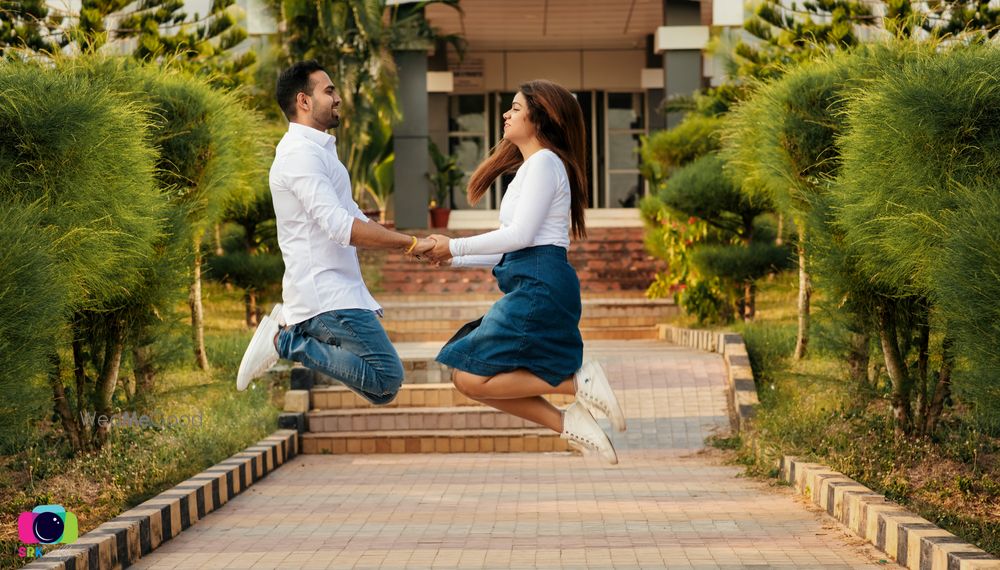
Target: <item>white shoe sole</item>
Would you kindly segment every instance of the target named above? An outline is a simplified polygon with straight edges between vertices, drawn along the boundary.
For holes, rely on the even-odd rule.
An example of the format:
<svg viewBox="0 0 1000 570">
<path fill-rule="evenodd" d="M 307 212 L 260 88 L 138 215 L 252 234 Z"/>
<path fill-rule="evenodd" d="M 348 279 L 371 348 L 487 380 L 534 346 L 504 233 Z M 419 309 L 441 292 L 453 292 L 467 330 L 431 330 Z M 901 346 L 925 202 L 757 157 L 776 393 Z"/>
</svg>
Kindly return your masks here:
<svg viewBox="0 0 1000 570">
<path fill-rule="evenodd" d="M 273 335 L 267 332 L 274 330 L 270 325 L 272 321 L 269 316 L 263 316 L 247 348 L 239 367 L 236 386 L 238 391 L 244 391 L 255 378 L 260 376 L 278 360 L 277 354 L 264 360 L 260 370 L 251 370 L 250 357 L 261 350 L 267 350 L 266 342 L 272 344 L 270 350 L 274 353 L 273 342 Z"/>
<path fill-rule="evenodd" d="M 271 319 L 278 323 L 279 327 L 286 324 L 284 319 L 283 312 L 283 304 L 279 303 L 274 305 L 270 314 Z"/>
</svg>

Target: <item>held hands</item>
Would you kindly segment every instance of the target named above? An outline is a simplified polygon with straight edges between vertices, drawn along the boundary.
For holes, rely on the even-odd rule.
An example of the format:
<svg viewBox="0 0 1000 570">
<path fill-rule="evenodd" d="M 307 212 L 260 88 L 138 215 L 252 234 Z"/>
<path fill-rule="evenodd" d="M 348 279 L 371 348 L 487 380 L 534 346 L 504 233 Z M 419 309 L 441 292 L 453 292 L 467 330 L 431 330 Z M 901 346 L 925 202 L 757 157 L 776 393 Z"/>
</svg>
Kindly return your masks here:
<svg viewBox="0 0 1000 570">
<path fill-rule="evenodd" d="M 412 245 L 404 252 L 407 256 L 419 261 L 425 260 L 436 265 L 438 265 L 451 259 L 452 257 L 449 246 L 450 238 L 443 235 L 436 234 L 423 238 L 418 238 L 414 236 Z"/>
<path fill-rule="evenodd" d="M 423 238 L 416 238 L 412 246 L 404 253 L 418 260 L 422 260 L 426 258 L 428 253 L 436 246 L 436 240 L 432 237 L 427 237 Z"/>
<path fill-rule="evenodd" d="M 427 256 L 430 260 L 439 264 L 450 260 L 452 256 L 450 249 L 450 237 L 438 234 L 434 234 L 428 238 L 435 242 L 433 249 L 427 252 Z"/>
</svg>

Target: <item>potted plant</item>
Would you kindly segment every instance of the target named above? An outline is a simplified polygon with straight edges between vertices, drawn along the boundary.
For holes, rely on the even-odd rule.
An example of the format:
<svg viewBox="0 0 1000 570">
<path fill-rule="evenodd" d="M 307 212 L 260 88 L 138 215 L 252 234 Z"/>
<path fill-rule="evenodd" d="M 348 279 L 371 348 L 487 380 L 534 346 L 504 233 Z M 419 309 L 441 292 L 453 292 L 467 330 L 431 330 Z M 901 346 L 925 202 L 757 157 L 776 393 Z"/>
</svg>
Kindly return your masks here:
<svg viewBox="0 0 1000 570">
<path fill-rule="evenodd" d="M 431 228 L 446 228 L 450 214 L 452 190 L 462 179 L 464 174 L 457 164 L 457 158 L 453 155 L 444 155 L 433 141 L 429 141 L 429 151 L 434 167 L 434 171 L 427 174 L 428 178 L 431 183 L 433 192 L 429 207 L 431 220 Z"/>
<path fill-rule="evenodd" d="M 388 218 L 388 208 L 394 188 L 394 159 L 392 126 L 387 117 L 375 116 L 368 126 L 365 144 L 352 146 L 348 167 L 353 185 L 354 200 L 361 206 L 365 215 L 386 226 L 394 225 Z"/>
</svg>

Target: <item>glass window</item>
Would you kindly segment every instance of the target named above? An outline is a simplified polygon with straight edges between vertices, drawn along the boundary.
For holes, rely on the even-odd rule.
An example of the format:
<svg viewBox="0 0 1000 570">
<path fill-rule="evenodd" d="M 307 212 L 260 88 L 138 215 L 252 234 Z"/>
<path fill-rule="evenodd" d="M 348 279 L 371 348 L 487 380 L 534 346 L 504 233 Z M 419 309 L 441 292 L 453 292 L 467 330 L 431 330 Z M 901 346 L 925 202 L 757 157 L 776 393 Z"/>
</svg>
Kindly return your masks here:
<svg viewBox="0 0 1000 570">
<path fill-rule="evenodd" d="M 608 135 L 609 159 L 609 168 L 612 170 L 633 170 L 638 169 L 640 164 L 639 160 L 640 136 L 638 133 L 622 133 L 613 133 Z"/>
<path fill-rule="evenodd" d="M 449 97 L 449 131 L 453 132 L 474 133 L 485 134 L 486 126 L 486 115 L 485 98 L 481 95 L 457 95 Z"/>
<path fill-rule="evenodd" d="M 463 171 L 464 175 L 461 181 L 452 190 L 452 197 L 456 208 L 463 209 L 472 208 L 466 197 L 466 189 L 471 175 L 485 157 L 484 138 L 475 136 L 451 136 L 449 152 L 456 157 L 459 169 Z M 483 200 L 475 207 L 484 208 L 487 200 Z"/>
<path fill-rule="evenodd" d="M 608 128 L 613 130 L 624 129 L 644 129 L 642 107 L 642 101 L 643 95 L 639 93 L 608 93 Z"/>
<path fill-rule="evenodd" d="M 633 174 L 625 173 L 611 173 L 608 178 L 608 190 L 609 196 L 608 207 L 615 208 L 631 208 L 638 207 L 639 200 L 643 197 L 645 184 L 643 178 L 637 173 Z"/>
<path fill-rule="evenodd" d="M 466 198 L 465 188 L 471 175 L 486 156 L 486 140 L 488 129 L 486 95 L 450 95 L 449 100 L 449 145 L 447 150 L 449 154 L 456 157 L 457 164 L 464 174 L 462 181 L 452 188 L 452 202 L 454 207 L 461 209 L 472 208 Z M 476 206 L 480 208 L 490 208 L 489 200 L 483 200 Z"/>
<path fill-rule="evenodd" d="M 637 207 L 639 200 L 646 194 L 646 184 L 639 173 L 640 161 L 639 152 L 641 135 L 645 133 L 644 97 L 643 93 L 607 93 L 605 97 L 604 134 L 605 199 L 603 205 L 610 208 Z"/>
</svg>

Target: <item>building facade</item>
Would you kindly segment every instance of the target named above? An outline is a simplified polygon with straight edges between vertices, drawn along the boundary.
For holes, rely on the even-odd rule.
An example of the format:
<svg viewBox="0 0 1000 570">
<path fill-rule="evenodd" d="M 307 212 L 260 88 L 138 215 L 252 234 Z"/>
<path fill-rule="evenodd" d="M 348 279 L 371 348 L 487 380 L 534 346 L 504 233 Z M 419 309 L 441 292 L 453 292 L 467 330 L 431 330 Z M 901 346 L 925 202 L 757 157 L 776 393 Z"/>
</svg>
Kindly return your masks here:
<svg viewBox="0 0 1000 570">
<path fill-rule="evenodd" d="M 587 133 L 587 161 L 592 209 L 634 208 L 649 189 L 639 170 L 640 136 L 675 124 L 680 117 L 666 116 L 660 110 L 665 97 L 674 94 L 688 95 L 719 80 L 711 56 L 705 53 L 712 26 L 737 26 L 743 23 L 743 0 L 461 0 L 462 11 L 433 4 L 424 13 L 429 22 L 445 34 L 460 34 L 468 44 L 462 57 L 452 47 L 441 45 L 428 56 L 426 76 L 428 136 L 443 150 L 456 156 L 463 171 L 469 175 L 502 135 L 503 116 L 520 84 L 528 80 L 542 78 L 557 82 L 572 91 L 583 109 Z M 497 181 L 491 193 L 474 208 L 482 210 L 496 209 L 510 179 Z M 463 185 L 452 195 L 453 214 L 460 225 L 465 212 L 473 208 L 465 199 Z M 409 198 L 400 192 L 397 198 L 397 223 L 406 227 L 418 221 L 400 220 L 401 207 Z"/>
<path fill-rule="evenodd" d="M 681 117 L 662 114 L 660 105 L 670 95 L 689 95 L 722 79 L 707 49 L 712 29 L 743 25 L 744 0 L 460 0 L 461 11 L 435 3 L 424 9 L 424 17 L 443 34 L 459 34 L 467 44 L 464 55 L 442 42 L 433 49 L 395 53 L 399 76 L 399 102 L 404 118 L 394 132 L 396 174 L 393 211 L 397 227 L 426 228 L 429 197 L 427 139 L 433 140 L 441 151 L 455 156 L 466 177 L 450 196 L 454 227 L 482 227 L 479 223 L 462 220 L 492 220 L 510 178 L 499 180 L 487 197 L 474 207 L 465 199 L 464 190 L 468 176 L 502 137 L 502 118 L 520 84 L 531 79 L 551 79 L 572 91 L 583 109 L 587 134 L 587 163 L 592 211 L 633 210 L 650 189 L 640 174 L 639 137 L 675 124 Z M 261 0 L 238 0 L 247 13 L 247 28 L 251 36 L 273 33 L 278 25 L 267 16 Z M 390 5 L 411 5 L 415 0 L 387 0 Z"/>
</svg>

